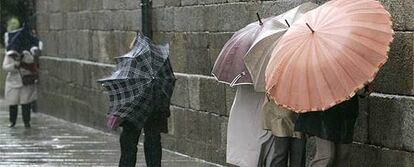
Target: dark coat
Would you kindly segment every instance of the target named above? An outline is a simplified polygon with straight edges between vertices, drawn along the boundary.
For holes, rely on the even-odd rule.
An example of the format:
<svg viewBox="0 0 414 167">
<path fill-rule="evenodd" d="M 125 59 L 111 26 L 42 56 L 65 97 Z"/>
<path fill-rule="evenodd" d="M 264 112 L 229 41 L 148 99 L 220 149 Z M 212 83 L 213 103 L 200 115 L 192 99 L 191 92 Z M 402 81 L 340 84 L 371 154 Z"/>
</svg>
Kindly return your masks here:
<svg viewBox="0 0 414 167">
<path fill-rule="evenodd" d="M 347 101 L 341 103 L 325 111 L 321 112 L 312 112 L 301 114 L 299 114 L 299 117 L 296 122 L 295 126 L 295 130 L 305 133 L 312 136 L 317 136 L 317 137 L 338 143 L 344 144 L 351 143 L 353 139 L 354 127 L 359 110 L 359 103 L 358 96 L 354 96 L 354 97 Z"/>
</svg>

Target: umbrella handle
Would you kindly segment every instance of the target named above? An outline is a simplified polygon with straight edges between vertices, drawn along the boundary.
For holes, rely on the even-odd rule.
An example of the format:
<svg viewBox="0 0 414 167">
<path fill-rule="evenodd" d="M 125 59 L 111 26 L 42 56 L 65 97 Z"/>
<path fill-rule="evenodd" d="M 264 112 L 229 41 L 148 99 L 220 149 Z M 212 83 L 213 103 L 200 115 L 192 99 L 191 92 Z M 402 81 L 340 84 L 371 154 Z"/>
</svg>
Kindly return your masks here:
<svg viewBox="0 0 414 167">
<path fill-rule="evenodd" d="M 230 83 L 230 87 L 234 87 L 234 86 L 239 79 L 245 75 L 247 74 L 245 72 L 241 72 L 243 73 L 237 75 L 234 80 Z"/>
</svg>

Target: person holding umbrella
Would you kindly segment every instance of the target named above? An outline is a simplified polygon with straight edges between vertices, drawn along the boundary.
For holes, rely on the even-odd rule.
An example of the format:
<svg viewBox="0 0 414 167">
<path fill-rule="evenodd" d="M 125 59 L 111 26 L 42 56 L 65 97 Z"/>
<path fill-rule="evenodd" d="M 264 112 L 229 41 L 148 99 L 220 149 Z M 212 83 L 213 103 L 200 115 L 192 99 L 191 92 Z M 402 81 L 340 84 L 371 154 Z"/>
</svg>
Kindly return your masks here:
<svg viewBox="0 0 414 167">
<path fill-rule="evenodd" d="M 264 71 L 270 59 L 271 52 L 277 43 L 280 37 L 288 30 L 290 25 L 300 18 L 303 14 L 310 10 L 314 9 L 318 5 L 311 3 L 304 3 L 284 13 L 277 16 L 272 16 L 262 19 L 258 13 L 256 13 L 258 20 L 237 31 L 226 43 L 222 49 L 216 61 L 212 70 L 212 75 L 220 82 L 237 87 L 235 98 L 230 111 L 227 132 L 226 162 L 235 165 L 242 167 L 265 166 L 288 166 L 288 161 L 291 167 L 300 167 L 304 166 L 305 140 L 300 139 L 302 135 L 294 132 L 293 123 L 296 118 L 296 114 L 291 112 L 287 112 L 267 100 L 265 90 L 265 75 Z"/>
<path fill-rule="evenodd" d="M 316 153 L 310 164 L 311 167 L 350 167 L 350 151 L 349 144 L 352 143 L 355 123 L 359 112 L 359 98 L 366 98 L 372 91 L 372 86 L 370 85 L 358 92 L 358 95 L 325 111 L 304 113 L 299 115 L 295 126 L 295 130 L 305 133 L 311 136 L 315 136 L 316 146 Z"/>
<path fill-rule="evenodd" d="M 33 55 L 40 50 L 39 46 L 41 42 L 35 37 L 31 33 L 27 24 L 24 25 L 23 28 L 17 29 L 20 24 L 17 18 L 12 17 L 8 22 L 8 31 L 5 35 L 6 54 L 4 59 L 2 69 L 7 72 L 5 87 L 5 100 L 9 105 L 10 123 L 9 127 L 14 127 L 16 123 L 18 109 L 18 105 L 22 105 L 22 115 L 24 124 L 26 128 L 30 128 L 30 115 L 31 105 L 37 98 L 37 92 L 36 83 L 38 78 L 37 69 L 37 58 Z"/>
<path fill-rule="evenodd" d="M 266 69 L 266 90 L 271 99 L 278 104 L 300 114 L 295 126 L 296 130 L 316 137 L 316 154 L 311 163 L 310 167 L 333 167 L 350 166 L 347 144 L 352 143 L 355 122 L 358 114 L 358 96 L 365 97 L 373 90 L 369 84 L 374 80 L 379 70 L 387 61 L 389 46 L 393 39 L 393 33 L 391 16 L 381 3 L 376 0 L 332 0 L 305 14 L 302 18 L 295 22 L 281 39 L 273 51 L 269 64 Z"/>
<path fill-rule="evenodd" d="M 109 96 L 110 100 L 110 110 L 107 125 L 110 129 L 115 129 L 122 125 L 122 132 L 120 136 L 121 155 L 119 163 L 119 167 L 134 167 L 136 163 L 137 151 L 137 146 L 142 128 L 144 131 L 145 136 L 144 145 L 145 159 L 148 167 L 160 167 L 162 154 L 161 139 L 160 133 L 168 133 L 167 119 L 170 115 L 170 99 L 172 95 L 175 83 L 175 78 L 169 60 L 169 49 L 168 45 L 163 46 L 153 44 L 150 39 L 138 32 L 133 47 L 129 53 L 117 58 L 118 62 L 115 70 L 111 76 L 97 81 L 102 84 Z"/>
<path fill-rule="evenodd" d="M 259 166 L 267 167 L 271 167 L 275 166 L 280 167 L 305 167 L 306 158 L 305 154 L 306 140 L 305 135 L 294 130 L 294 124 L 298 116 L 298 114 L 277 105 L 268 97 L 261 112 L 261 127 L 271 134 L 269 139 L 261 145 L 259 160 Z M 244 57 L 244 62 L 252 78 L 255 91 L 260 92 L 266 92 L 265 87 L 265 70 L 272 55 L 272 51 L 278 43 L 280 38 L 289 30 L 291 24 L 293 24 L 303 16 L 307 12 L 316 8 L 319 5 L 309 2 L 300 5 L 276 17 L 274 22 L 264 22 L 262 31 L 257 36 L 252 46 Z"/>
</svg>

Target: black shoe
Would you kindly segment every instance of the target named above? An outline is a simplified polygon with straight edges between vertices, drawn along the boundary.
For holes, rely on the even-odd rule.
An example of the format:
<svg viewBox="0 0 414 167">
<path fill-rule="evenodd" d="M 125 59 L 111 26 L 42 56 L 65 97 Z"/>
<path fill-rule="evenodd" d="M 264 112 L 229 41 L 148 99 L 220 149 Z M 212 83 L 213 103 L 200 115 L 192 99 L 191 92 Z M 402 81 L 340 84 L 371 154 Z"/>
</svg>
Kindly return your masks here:
<svg viewBox="0 0 414 167">
<path fill-rule="evenodd" d="M 30 123 L 28 123 L 24 125 L 26 129 L 27 128 L 30 128 L 31 127 Z"/>
<path fill-rule="evenodd" d="M 14 122 L 12 123 L 10 123 L 9 126 L 11 128 L 15 127 L 16 123 Z"/>
</svg>

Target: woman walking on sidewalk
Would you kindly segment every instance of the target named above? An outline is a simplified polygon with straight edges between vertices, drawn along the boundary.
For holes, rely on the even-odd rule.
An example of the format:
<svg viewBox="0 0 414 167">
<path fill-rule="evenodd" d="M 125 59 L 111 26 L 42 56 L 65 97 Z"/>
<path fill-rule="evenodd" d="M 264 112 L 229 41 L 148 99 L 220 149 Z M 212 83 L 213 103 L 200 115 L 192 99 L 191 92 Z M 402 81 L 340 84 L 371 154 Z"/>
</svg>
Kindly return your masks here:
<svg viewBox="0 0 414 167">
<path fill-rule="evenodd" d="M 31 35 L 28 27 L 17 29 L 20 25 L 19 21 L 15 18 L 11 18 L 8 23 L 8 31 L 5 35 L 6 56 L 5 54 L 2 68 L 7 74 L 5 85 L 5 100 L 9 106 L 10 118 L 10 123 L 9 127 L 14 127 L 16 123 L 18 111 L 18 105 L 22 105 L 22 117 L 26 128 L 30 128 L 30 117 L 31 103 L 37 99 L 37 90 L 36 86 L 37 76 L 37 67 L 35 58 L 33 55 L 38 52 L 40 41 Z"/>
</svg>

